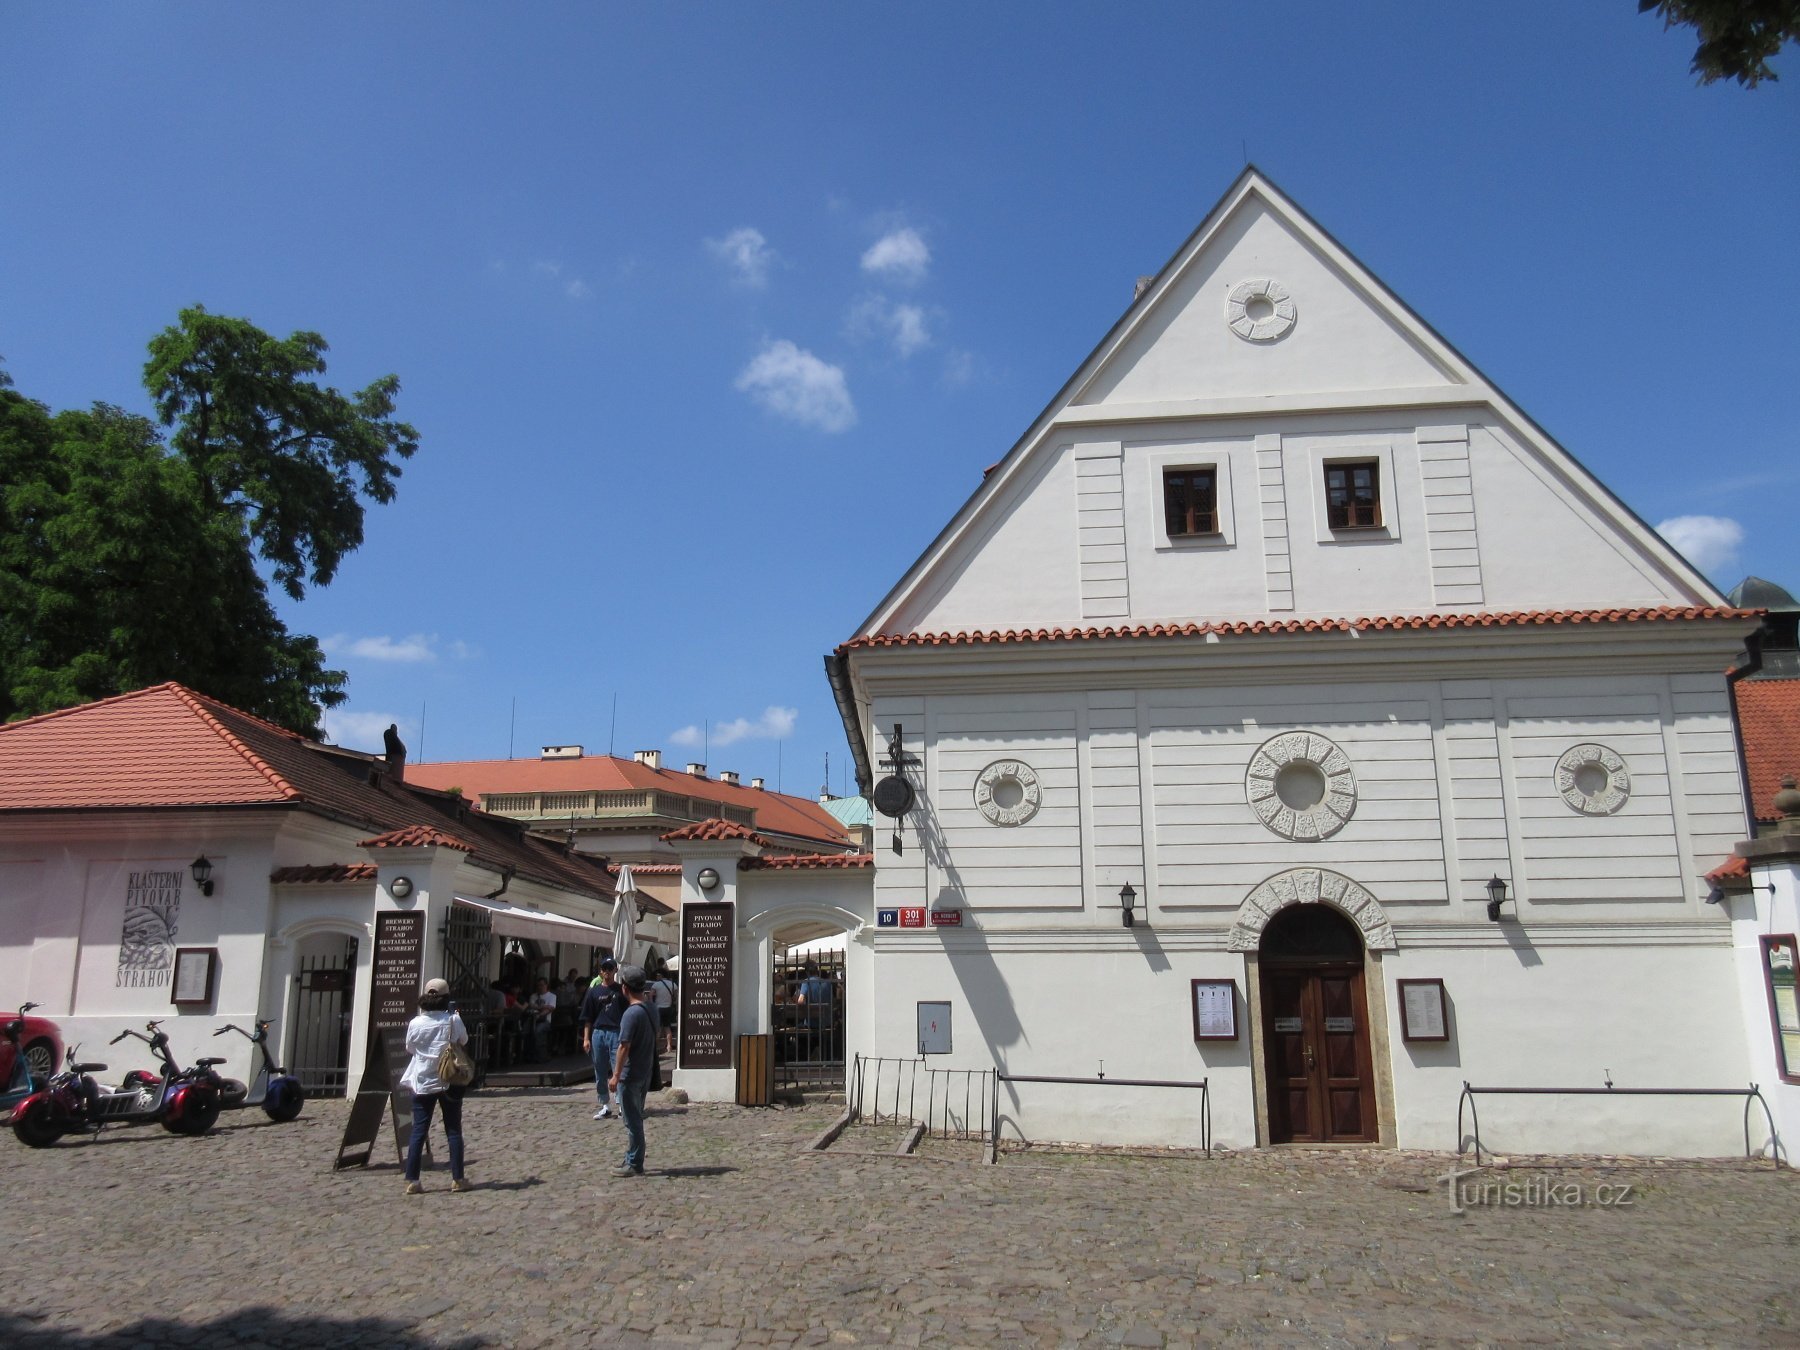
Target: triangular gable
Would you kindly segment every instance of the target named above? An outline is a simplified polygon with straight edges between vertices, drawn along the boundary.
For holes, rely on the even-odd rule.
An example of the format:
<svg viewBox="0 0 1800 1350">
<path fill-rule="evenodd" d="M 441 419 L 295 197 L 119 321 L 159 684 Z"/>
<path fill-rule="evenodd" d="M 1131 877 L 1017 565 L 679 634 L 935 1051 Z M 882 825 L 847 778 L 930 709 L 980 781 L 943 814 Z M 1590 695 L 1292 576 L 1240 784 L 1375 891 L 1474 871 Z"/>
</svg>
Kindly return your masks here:
<svg viewBox="0 0 1800 1350">
<path fill-rule="evenodd" d="M 1620 574 L 1635 576 L 1635 596 L 1527 596 L 1529 605 L 1720 604 L 1718 591 L 1336 241 L 1254 168 L 1248 167 L 911 568 L 857 630 L 857 636 L 908 630 L 955 586 L 997 586 L 1008 572 L 1049 565 L 1054 547 L 1072 548 L 1083 524 L 1074 502 L 1051 502 L 1036 487 L 1047 471 L 1053 447 L 1153 437 L 1163 425 L 1237 426 L 1288 414 L 1319 414 L 1345 421 L 1386 417 L 1458 424 L 1487 421 L 1503 429 L 1521 479 L 1532 478 L 1567 504 L 1575 530 Z M 1298 312 L 1278 343 L 1246 343 L 1227 326 L 1231 300 L 1247 280 L 1274 275 L 1299 298 Z M 1005 557 L 983 558 L 983 545 L 1005 534 L 1013 522 Z M 1043 623 L 1048 616 L 1028 613 L 1020 622 Z M 1482 610 L 1479 599 L 1459 607 Z"/>
</svg>

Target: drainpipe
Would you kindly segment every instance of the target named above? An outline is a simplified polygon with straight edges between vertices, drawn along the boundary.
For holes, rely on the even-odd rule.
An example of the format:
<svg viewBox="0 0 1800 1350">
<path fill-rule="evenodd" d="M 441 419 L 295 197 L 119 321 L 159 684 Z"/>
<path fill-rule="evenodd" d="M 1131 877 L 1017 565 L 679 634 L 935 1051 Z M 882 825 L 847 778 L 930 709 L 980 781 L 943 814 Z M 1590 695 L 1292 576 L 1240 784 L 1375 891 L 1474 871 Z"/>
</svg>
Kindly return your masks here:
<svg viewBox="0 0 1800 1350">
<path fill-rule="evenodd" d="M 873 778 L 864 731 L 857 711 L 850 673 L 848 653 L 843 648 L 824 657 L 825 668 L 852 753 L 859 793 L 866 797 L 872 790 Z"/>
</svg>

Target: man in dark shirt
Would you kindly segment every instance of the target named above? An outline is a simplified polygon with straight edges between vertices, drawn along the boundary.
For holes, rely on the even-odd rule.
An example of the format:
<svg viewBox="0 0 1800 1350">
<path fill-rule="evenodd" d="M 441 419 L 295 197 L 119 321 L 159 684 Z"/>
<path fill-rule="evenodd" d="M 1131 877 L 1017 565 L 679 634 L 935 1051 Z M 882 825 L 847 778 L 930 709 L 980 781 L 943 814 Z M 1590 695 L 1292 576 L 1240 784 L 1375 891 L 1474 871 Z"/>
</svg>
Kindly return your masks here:
<svg viewBox="0 0 1800 1350">
<path fill-rule="evenodd" d="M 628 1004 L 615 979 L 617 967 L 613 958 L 607 957 L 600 962 L 600 978 L 589 987 L 583 999 L 579 1016 L 583 1035 L 583 1049 L 589 1053 L 595 1069 L 595 1084 L 600 1106 L 593 1118 L 597 1120 L 608 1118 L 617 1112 L 619 1098 L 616 1091 L 609 1090 L 608 1081 L 617 1051 L 621 1019 Z"/>
<path fill-rule="evenodd" d="M 616 1063 L 608 1086 L 617 1091 L 628 1136 L 624 1161 L 611 1172 L 616 1177 L 643 1176 L 645 1156 L 644 1107 L 653 1072 L 657 1031 L 656 1007 L 646 998 L 647 974 L 641 967 L 629 964 L 618 971 L 619 985 L 630 1002 L 621 1021 Z"/>
</svg>

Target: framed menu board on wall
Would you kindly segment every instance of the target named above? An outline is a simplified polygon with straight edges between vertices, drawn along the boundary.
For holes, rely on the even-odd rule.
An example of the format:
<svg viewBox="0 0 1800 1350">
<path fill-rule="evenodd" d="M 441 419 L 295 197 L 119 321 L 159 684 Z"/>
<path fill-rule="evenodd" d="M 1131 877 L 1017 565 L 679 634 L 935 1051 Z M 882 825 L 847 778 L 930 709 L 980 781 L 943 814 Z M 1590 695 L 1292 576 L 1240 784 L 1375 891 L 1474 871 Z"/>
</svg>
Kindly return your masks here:
<svg viewBox="0 0 1800 1350">
<path fill-rule="evenodd" d="M 1234 1041 L 1238 1039 L 1237 1004 L 1237 988 L 1235 979 L 1193 979 L 1190 984 L 1195 1041 Z"/>
<path fill-rule="evenodd" d="M 1410 1042 L 1446 1042 L 1449 1038 L 1446 998 L 1443 980 L 1435 978 L 1401 979 L 1396 982 L 1400 1006 L 1403 1040 Z"/>
</svg>

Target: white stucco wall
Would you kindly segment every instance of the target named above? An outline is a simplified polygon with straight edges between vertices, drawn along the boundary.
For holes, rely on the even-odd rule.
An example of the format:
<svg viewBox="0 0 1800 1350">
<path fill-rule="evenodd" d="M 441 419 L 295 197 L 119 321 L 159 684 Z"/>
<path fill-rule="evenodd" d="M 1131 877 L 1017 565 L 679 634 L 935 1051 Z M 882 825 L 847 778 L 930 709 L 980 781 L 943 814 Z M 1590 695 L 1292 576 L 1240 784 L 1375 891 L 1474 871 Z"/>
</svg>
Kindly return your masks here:
<svg viewBox="0 0 1800 1350">
<path fill-rule="evenodd" d="M 1800 857 L 1759 861 L 1752 869 L 1753 885 L 1762 888 L 1730 895 L 1724 902 L 1731 916 L 1733 966 L 1751 1078 L 1758 1083 L 1774 1115 L 1783 1146 L 1782 1157 L 1791 1163 L 1800 1143 L 1800 1082 L 1785 1081 L 1777 1056 L 1770 994 L 1760 939 L 1766 935 L 1800 935 Z M 1800 839 L 1795 840 L 1796 853 L 1800 853 Z M 1792 1077 L 1800 1080 L 1800 1072 L 1791 1072 Z"/>
</svg>

